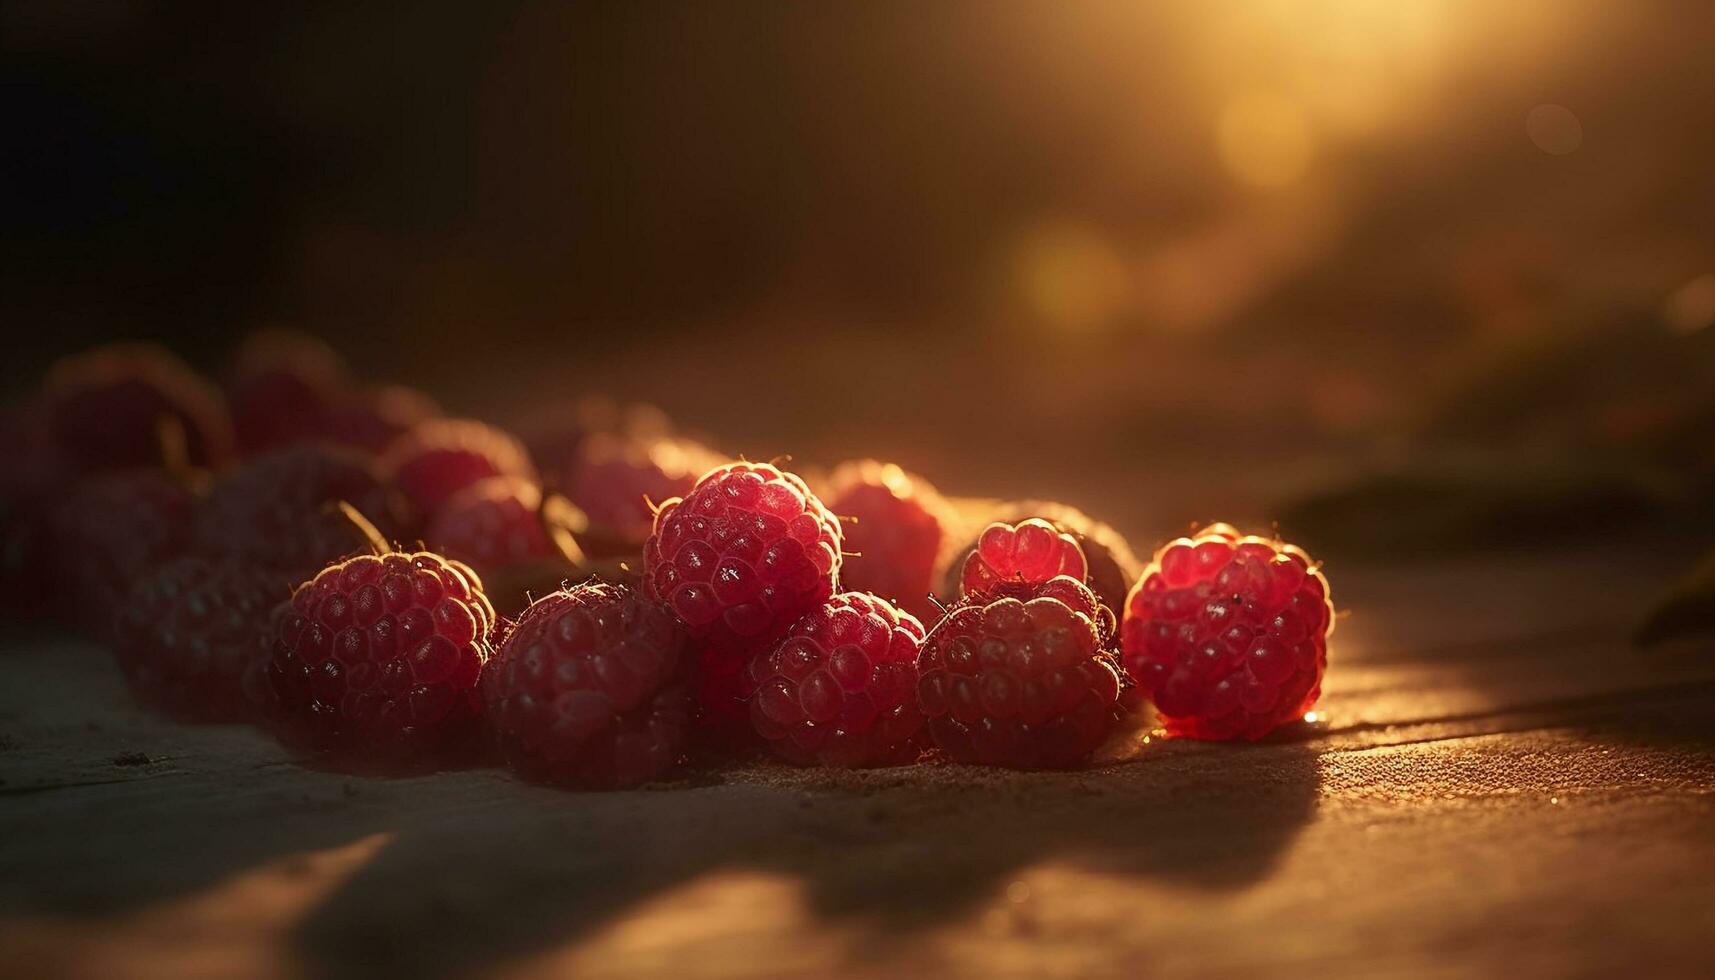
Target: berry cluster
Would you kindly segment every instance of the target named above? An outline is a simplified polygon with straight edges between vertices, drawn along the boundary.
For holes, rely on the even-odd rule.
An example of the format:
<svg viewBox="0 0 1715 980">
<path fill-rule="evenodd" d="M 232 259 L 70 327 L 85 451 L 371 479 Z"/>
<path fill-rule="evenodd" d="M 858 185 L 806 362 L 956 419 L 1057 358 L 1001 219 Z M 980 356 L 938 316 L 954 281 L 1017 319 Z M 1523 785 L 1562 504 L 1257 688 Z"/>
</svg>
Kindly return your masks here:
<svg viewBox="0 0 1715 980">
<path fill-rule="evenodd" d="M 874 460 L 847 462 L 813 484 L 775 465 L 728 460 L 678 433 L 658 410 L 587 401 L 547 418 L 526 441 L 481 421 L 443 418 L 431 400 L 406 388 L 361 384 L 325 344 L 277 330 L 245 342 L 215 385 L 159 348 L 123 344 L 75 356 L 55 367 L 35 398 L 0 417 L 0 447 L 14 463 L 0 482 L 0 540 L 9 616 L 54 612 L 110 644 L 138 701 L 179 721 L 261 723 L 290 745 L 347 765 L 435 765 L 492 745 L 524 777 L 582 788 L 635 786 L 664 776 L 689 757 L 762 751 L 799 766 L 874 767 L 929 761 L 1057 769 L 1084 764 L 1146 696 L 1172 736 L 1257 739 L 1303 716 L 1319 696 L 1333 614 L 1326 579 L 1301 549 L 1217 525 L 1166 545 L 1140 573 L 1123 537 L 1072 508 L 1040 501 L 987 506 L 987 521 L 966 523 L 977 503 L 952 504 L 921 478 Z"/>
</svg>

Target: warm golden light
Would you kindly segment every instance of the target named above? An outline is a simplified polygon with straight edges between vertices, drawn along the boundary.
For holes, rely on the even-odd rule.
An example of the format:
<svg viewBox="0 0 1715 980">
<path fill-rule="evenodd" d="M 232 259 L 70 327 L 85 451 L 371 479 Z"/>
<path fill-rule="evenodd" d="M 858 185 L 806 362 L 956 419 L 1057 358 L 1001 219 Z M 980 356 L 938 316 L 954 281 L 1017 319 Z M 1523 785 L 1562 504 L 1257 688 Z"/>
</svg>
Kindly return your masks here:
<svg viewBox="0 0 1715 980">
<path fill-rule="evenodd" d="M 1309 122 L 1299 105 L 1276 93 L 1253 91 L 1227 102 L 1217 122 L 1217 139 L 1222 160 L 1231 173 L 1244 183 L 1261 188 L 1283 187 L 1302 177 L 1310 162 L 1313 144 Z"/>
<path fill-rule="evenodd" d="M 1551 104 L 1535 106 L 1527 115 L 1525 125 L 1527 135 L 1537 148 L 1548 154 L 1558 156 L 1569 154 L 1577 150 L 1583 141 L 1582 123 L 1572 111 L 1563 106 Z"/>
</svg>

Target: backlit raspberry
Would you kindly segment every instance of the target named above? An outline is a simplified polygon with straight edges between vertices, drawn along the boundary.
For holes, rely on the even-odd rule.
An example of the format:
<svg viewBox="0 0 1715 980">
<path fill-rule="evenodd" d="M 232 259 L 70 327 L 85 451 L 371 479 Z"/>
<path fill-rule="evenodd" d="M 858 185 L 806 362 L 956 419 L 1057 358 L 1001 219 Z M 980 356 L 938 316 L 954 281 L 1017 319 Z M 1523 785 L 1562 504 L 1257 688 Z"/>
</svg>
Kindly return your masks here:
<svg viewBox="0 0 1715 980">
<path fill-rule="evenodd" d="M 372 388 L 349 390 L 331 408 L 324 435 L 329 441 L 379 455 L 399 437 L 419 425 L 442 416 L 441 408 L 426 395 L 416 389 L 399 385 L 386 385 Z"/>
<path fill-rule="evenodd" d="M 271 645 L 271 615 L 290 595 L 278 577 L 244 565 L 190 556 L 169 563 L 135 584 L 119 613 L 114 653 L 138 701 L 181 721 L 230 722 L 249 720 L 256 712 L 244 687 L 249 674 L 264 667 Z"/>
<path fill-rule="evenodd" d="M 294 592 L 289 610 L 280 617 L 266 674 L 276 726 L 287 743 L 344 756 L 404 761 L 462 738 L 480 714 L 479 675 L 490 654 L 495 617 L 477 576 L 467 567 L 429 552 L 361 556 L 328 567 Z"/>
<path fill-rule="evenodd" d="M 109 636 L 118 608 L 135 582 L 186 549 L 196 499 L 193 493 L 158 470 L 137 470 L 92 476 L 78 483 L 54 508 L 49 532 L 52 565 L 62 613 L 70 622 L 99 637 Z"/>
<path fill-rule="evenodd" d="M 482 684 L 488 723 L 511 766 L 532 780 L 594 788 L 632 787 L 662 775 L 680 760 L 690 724 L 694 656 L 681 629 L 666 612 L 626 586 L 592 581 L 544 596 L 529 607 L 485 669 Z"/>
<path fill-rule="evenodd" d="M 668 606 L 693 636 L 752 651 L 768 644 L 801 615 L 831 597 L 841 564 L 842 531 L 837 520 L 797 476 L 769 465 L 740 462 L 711 469 L 684 498 L 662 502 L 644 552 L 644 583 L 648 596 Z"/>
<path fill-rule="evenodd" d="M 1303 716 L 1317 700 L 1326 663 L 1326 640 L 1334 625 L 1327 582 L 1308 556 L 1295 546 L 1239 533 L 1218 523 L 1189 538 L 1177 539 L 1161 549 L 1127 600 L 1122 632 L 1125 667 L 1156 707 L 1169 733 L 1203 739 L 1258 738 Z"/>
<path fill-rule="evenodd" d="M 507 433 L 478 421 L 459 419 L 436 419 L 423 423 L 397 439 L 381 458 L 382 472 L 406 498 L 420 519 L 427 520 L 458 492 L 483 479 L 495 476 L 517 476 L 535 480 L 535 471 L 521 443 Z"/>
<path fill-rule="evenodd" d="M 200 551 L 281 572 L 285 583 L 301 582 L 327 565 L 363 548 L 347 520 L 332 508 L 339 502 L 348 503 L 390 537 L 401 531 L 393 497 L 377 476 L 372 461 L 359 453 L 330 446 L 307 444 L 266 453 L 230 471 L 217 481 L 195 520 L 195 538 Z"/>
<path fill-rule="evenodd" d="M 183 438 L 186 461 L 200 466 L 219 466 L 232 457 L 231 423 L 218 390 L 175 356 L 150 344 L 112 344 L 61 360 L 53 368 L 44 384 L 44 407 L 59 457 L 72 473 L 156 466 L 168 461 L 163 454 L 163 425 L 174 427 Z"/>
<path fill-rule="evenodd" d="M 659 437 L 635 437 L 596 431 L 585 440 L 573 458 L 572 465 L 560 472 L 560 485 L 567 498 L 589 517 L 589 527 L 582 540 L 596 555 L 636 554 L 653 527 L 651 504 L 687 494 L 700 476 L 727 460 L 715 452 L 688 440 Z"/>
<path fill-rule="evenodd" d="M 1016 524 L 992 523 L 979 536 L 976 547 L 965 560 L 960 583 L 960 596 L 989 591 L 999 584 L 1041 584 L 1063 574 L 1083 583 L 1087 575 L 1086 559 L 1078 543 L 1071 535 L 1061 533 L 1047 521 L 1033 518 Z"/>
<path fill-rule="evenodd" d="M 847 554 L 840 574 L 844 587 L 885 597 L 922 619 L 938 619 L 940 613 L 927 598 L 934 589 L 934 573 L 946 536 L 947 506 L 931 485 L 892 464 L 863 460 L 841 464 L 829 478 L 828 508 L 842 519 Z"/>
<path fill-rule="evenodd" d="M 1077 509 L 1057 502 L 1028 500 L 1002 504 L 989 515 L 989 520 L 1012 525 L 1031 519 L 1043 520 L 1078 543 L 1086 564 L 1085 582 L 1102 602 L 1117 614 L 1131 585 L 1135 582 L 1140 566 L 1126 541 L 1111 527 L 1090 517 Z M 947 571 L 946 594 L 955 597 L 961 595 L 961 578 L 969 554 L 976 550 L 976 542 L 972 541 L 957 552 Z"/>
<path fill-rule="evenodd" d="M 252 333 L 237 350 L 223 376 L 223 388 L 230 408 L 239 451 L 247 455 L 326 437 L 335 406 L 345 396 L 350 383 L 344 361 L 326 344 L 312 336 L 288 330 L 268 329 Z"/>
<path fill-rule="evenodd" d="M 929 633 L 919 657 L 919 704 L 935 744 L 951 761 L 1025 768 L 1064 768 L 1083 762 L 1113 730 L 1122 682 L 1105 648 L 1113 616 L 1080 581 L 1063 575 L 1040 585 L 1004 584 L 967 598 Z"/>
<path fill-rule="evenodd" d="M 507 566 L 560 556 L 560 551 L 548 535 L 541 513 L 543 497 L 539 486 L 523 477 L 501 476 L 484 479 L 459 492 L 439 510 L 424 531 L 424 541 L 435 551 L 470 565 L 483 577 Z"/>
<path fill-rule="evenodd" d="M 922 719 L 916 703 L 917 657 L 925 632 L 917 618 L 870 594 L 849 592 L 835 596 L 797 621 L 777 646 L 751 661 L 750 715 L 756 731 L 776 754 L 794 763 L 854 767 L 881 766 L 916 761 Z"/>
</svg>

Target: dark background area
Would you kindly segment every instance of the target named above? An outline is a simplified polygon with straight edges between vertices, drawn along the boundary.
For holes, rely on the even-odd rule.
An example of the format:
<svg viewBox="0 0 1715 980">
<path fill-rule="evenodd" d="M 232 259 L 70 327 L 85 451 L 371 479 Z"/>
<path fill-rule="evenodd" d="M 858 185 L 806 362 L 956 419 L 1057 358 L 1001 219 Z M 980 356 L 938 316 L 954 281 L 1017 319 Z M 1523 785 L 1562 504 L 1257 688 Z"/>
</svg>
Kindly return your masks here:
<svg viewBox="0 0 1715 980">
<path fill-rule="evenodd" d="M 1520 417 L 1567 415 L 1553 396 L 1510 407 L 1506 370 L 1549 364 L 1530 393 L 1577 390 L 1600 374 L 1604 411 L 1570 435 L 1549 424 L 1555 451 L 1675 418 L 1710 389 L 1707 323 L 1714 318 L 1715 78 L 1707 69 L 1715 19 L 1701 3 L 1091 4 L 237 4 L 25 1 L 3 7 L 0 317 L 8 326 L 7 387 L 19 391 L 56 356 L 113 336 L 157 339 L 206 366 L 256 324 L 289 324 L 327 337 L 371 375 L 423 385 L 455 409 L 509 421 L 586 391 L 655 402 L 732 453 L 895 456 L 956 492 L 1055 495 L 1125 516 L 1143 493 L 1178 520 L 1210 506 L 1198 486 L 1217 479 L 1241 515 L 1333 454 L 1381 455 L 1441 434 L 1471 399 L 1500 406 L 1454 434 L 1493 445 L 1518 438 Z"/>
</svg>

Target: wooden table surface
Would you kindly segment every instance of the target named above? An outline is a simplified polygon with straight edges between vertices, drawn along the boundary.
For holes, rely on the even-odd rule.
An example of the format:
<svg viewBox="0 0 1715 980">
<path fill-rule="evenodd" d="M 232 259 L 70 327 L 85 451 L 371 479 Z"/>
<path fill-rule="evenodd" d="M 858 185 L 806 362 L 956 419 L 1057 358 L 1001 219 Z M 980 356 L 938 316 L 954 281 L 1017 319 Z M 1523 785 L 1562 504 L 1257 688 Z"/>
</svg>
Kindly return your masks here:
<svg viewBox="0 0 1715 980">
<path fill-rule="evenodd" d="M 265 737 L 244 728 L 175 727 L 135 710 L 105 655 L 93 647 L 8 638 L 0 673 L 0 976 L 26 978 L 413 976 L 431 978 L 810 976 L 1715 976 L 1715 653 L 1708 642 L 1640 653 L 1624 637 L 1674 564 L 1651 554 L 1589 551 L 1330 569 L 1341 619 L 1319 723 L 1262 745 L 1208 745 L 1132 736 L 1087 771 L 1053 774 L 923 766 L 850 774 L 762 766 L 702 774 L 645 791 L 588 795 L 530 787 L 490 768 L 397 779 L 364 779 L 299 767 Z"/>
</svg>

